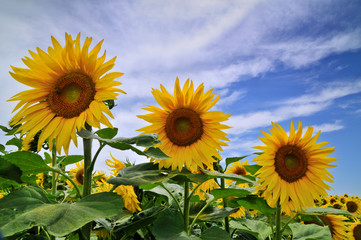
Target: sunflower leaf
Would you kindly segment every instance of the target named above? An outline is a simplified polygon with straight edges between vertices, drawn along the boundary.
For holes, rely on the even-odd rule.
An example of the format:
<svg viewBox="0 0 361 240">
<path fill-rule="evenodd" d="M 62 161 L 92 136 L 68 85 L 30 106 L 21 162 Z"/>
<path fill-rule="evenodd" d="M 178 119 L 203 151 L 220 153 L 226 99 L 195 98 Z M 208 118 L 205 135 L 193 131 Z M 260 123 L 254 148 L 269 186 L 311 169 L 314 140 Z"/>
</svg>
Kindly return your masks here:
<svg viewBox="0 0 361 240">
<path fill-rule="evenodd" d="M 257 210 L 261 212 L 266 215 L 273 215 L 271 214 L 275 213 L 276 209 L 270 207 L 264 199 L 259 197 L 255 195 L 248 195 L 248 196 L 237 200 L 237 204 L 238 202 L 239 206 L 242 206 L 248 209 L 252 209 Z"/>
<path fill-rule="evenodd" d="M 308 207 L 303 211 L 299 212 L 302 214 L 307 215 L 325 215 L 329 214 L 336 215 L 343 215 L 356 216 L 345 210 L 337 209 L 329 207 Z"/>
<path fill-rule="evenodd" d="M 98 136 L 104 139 L 110 139 L 114 138 L 117 134 L 118 132 L 118 128 L 103 128 L 105 129 L 101 129 L 95 132 Z"/>
<path fill-rule="evenodd" d="M 263 240 L 267 239 L 271 234 L 272 233 L 271 228 L 268 224 L 262 221 L 253 219 L 252 220 L 245 218 L 240 218 L 242 219 L 232 220 L 230 222 L 230 227 L 236 229 L 237 229 L 250 234 L 254 236 L 258 239 Z"/>
<path fill-rule="evenodd" d="M 224 178 L 233 180 L 237 181 L 237 184 L 242 183 L 250 183 L 254 185 L 258 185 L 257 184 L 254 180 L 252 180 L 245 176 L 234 174 L 225 174 L 213 171 L 212 171 L 201 169 L 202 173 L 206 174 L 208 179 L 217 178 Z"/>
<path fill-rule="evenodd" d="M 237 157 L 233 157 L 227 158 L 225 159 L 226 163 L 226 167 L 227 166 L 232 163 L 237 162 L 251 155 L 244 155 L 246 156 Z"/>
<path fill-rule="evenodd" d="M 244 188 L 240 189 L 215 189 L 211 191 L 211 194 L 217 199 L 222 198 L 235 197 L 239 197 L 241 198 L 246 196 L 250 194 L 252 192 L 248 190 L 250 189 Z"/>
<path fill-rule="evenodd" d="M 134 233 L 139 229 L 147 226 L 154 222 L 157 218 L 158 215 L 163 212 L 166 208 L 162 206 L 157 206 L 142 211 L 133 215 L 130 215 L 126 217 L 122 218 L 117 221 L 116 222 L 114 227 L 113 232 L 118 238 L 116 239 L 120 239 L 124 234 L 124 233 L 130 235 Z"/>
<path fill-rule="evenodd" d="M 222 229 L 218 227 L 214 226 L 213 226 L 209 228 L 202 233 L 201 238 L 203 240 L 217 240 L 221 239 L 226 240 L 232 240 L 232 239 L 229 234 L 229 233 Z"/>
<path fill-rule="evenodd" d="M 119 171 L 119 176 L 110 178 L 107 182 L 111 184 L 118 185 L 131 185 L 140 186 L 138 185 L 157 183 L 175 176 L 177 172 L 172 172 L 168 170 L 159 170 L 157 165 L 150 163 L 142 163 L 144 164 L 139 164 L 131 167 L 127 167 Z"/>
<path fill-rule="evenodd" d="M 237 208 L 232 208 L 228 207 L 224 208 L 219 208 L 215 206 L 211 205 L 209 205 L 203 210 L 203 212 L 199 215 L 198 219 L 202 221 L 219 221 L 219 220 L 224 218 L 237 211 L 239 209 Z M 200 211 L 207 203 L 204 201 L 198 201 L 200 202 L 195 202 L 190 204 L 189 216 L 194 219 L 196 216 Z M 208 194 L 207 194 L 210 198 L 209 200 L 208 198 L 208 203 L 214 199 L 212 195 Z"/>
<path fill-rule="evenodd" d="M 84 159 L 84 156 L 82 155 L 67 155 L 69 156 L 65 156 L 58 160 L 58 164 L 61 164 L 63 166 L 70 165 L 68 164 L 73 164 L 80 161 Z"/>
<path fill-rule="evenodd" d="M 321 226 L 314 224 L 290 223 L 289 226 L 290 227 L 293 234 L 293 238 L 291 239 L 298 240 L 327 240 L 332 238 L 331 235 L 330 231 L 328 226 Z"/>
<path fill-rule="evenodd" d="M 244 169 L 245 168 L 247 172 L 251 173 L 253 175 L 257 173 L 257 171 L 262 167 L 259 165 L 244 165 Z"/>
<path fill-rule="evenodd" d="M 10 236 L 17 233 L 31 228 L 35 226 L 45 226 L 48 232 L 55 236 L 64 236 L 80 228 L 89 222 L 99 218 L 111 217 L 123 211 L 123 198 L 113 193 L 99 193 L 90 195 L 82 199 L 75 203 L 71 203 L 51 204 L 45 194 L 39 189 L 32 187 L 28 187 L 14 192 L 0 199 L 0 212 L 5 214 L 0 214 L 0 226 L 5 237 Z"/>
<path fill-rule="evenodd" d="M 23 145 L 22 144 L 22 140 L 17 138 L 13 138 L 6 142 L 6 145 L 12 145 L 18 147 L 18 150 L 22 149 Z"/>
</svg>

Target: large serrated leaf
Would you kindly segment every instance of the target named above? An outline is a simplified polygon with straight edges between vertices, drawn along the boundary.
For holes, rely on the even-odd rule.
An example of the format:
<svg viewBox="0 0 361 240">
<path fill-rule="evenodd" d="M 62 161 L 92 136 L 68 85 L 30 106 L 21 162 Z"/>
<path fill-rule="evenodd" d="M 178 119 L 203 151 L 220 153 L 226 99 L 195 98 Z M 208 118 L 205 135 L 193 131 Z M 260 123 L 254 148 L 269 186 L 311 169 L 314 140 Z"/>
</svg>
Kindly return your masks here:
<svg viewBox="0 0 361 240">
<path fill-rule="evenodd" d="M 217 199 L 222 198 L 235 197 L 239 197 L 241 198 L 246 196 L 250 194 L 251 192 L 249 189 L 245 188 L 241 188 L 237 189 L 235 188 L 233 189 L 230 188 L 226 189 L 215 189 L 211 191 L 211 194 Z"/>
<path fill-rule="evenodd" d="M 288 225 L 290 227 L 293 234 L 293 238 L 291 239 L 298 240 L 327 240 L 331 239 L 331 234 L 328 226 L 321 226 L 314 224 L 307 224 L 307 225 L 300 223 L 292 223 Z"/>
<path fill-rule="evenodd" d="M 225 159 L 226 163 L 226 167 L 227 166 L 232 163 L 237 162 L 251 155 L 244 155 L 246 156 L 237 157 L 233 157 L 227 158 Z"/>
<path fill-rule="evenodd" d="M 239 175 L 235 174 L 225 174 L 213 171 L 212 171 L 201 169 L 201 171 L 205 174 L 206 174 L 208 179 L 217 178 L 222 178 L 229 179 L 237 181 L 237 185 L 239 183 L 251 183 L 252 185 L 256 185 L 258 184 L 254 181 L 250 179 L 246 176 Z"/>
<path fill-rule="evenodd" d="M 300 214 L 309 215 L 325 215 L 329 214 L 336 215 L 343 215 L 356 216 L 345 210 L 337 209 L 329 207 L 308 207 L 303 211 L 299 212 Z"/>
<path fill-rule="evenodd" d="M 90 195 L 74 203 L 50 204 L 46 196 L 33 188 L 25 188 L 13 194 L 10 194 L 0 201 L 1 209 L 6 209 L 8 215 L 1 215 L 0 220 L 2 231 L 5 237 L 10 236 L 17 233 L 31 228 L 35 226 L 45 226 L 48 232 L 55 236 L 64 236 L 80 228 L 89 222 L 98 218 L 112 217 L 120 213 L 123 209 L 123 200 L 121 196 L 113 193 L 101 193 Z M 10 212 L 7 205 L 10 204 Z"/>
<path fill-rule="evenodd" d="M 226 240 L 232 240 L 229 233 L 222 229 L 218 227 L 213 226 L 203 232 L 201 236 L 201 239 L 204 240 L 221 240 L 219 239 Z"/>
<path fill-rule="evenodd" d="M 237 229 L 250 234 L 254 236 L 258 239 L 263 240 L 267 239 L 272 233 L 271 231 L 271 227 L 266 223 L 262 221 L 258 220 L 243 218 L 239 219 L 230 221 L 230 227 L 236 229 Z"/>
<path fill-rule="evenodd" d="M 209 204 L 199 216 L 198 219 L 202 221 L 219 221 L 230 215 L 238 210 L 238 208 L 228 208 L 230 207 L 224 208 L 219 208 Z M 192 203 L 190 205 L 189 217 L 194 218 L 206 204 L 206 202 L 202 201 L 194 203 Z M 209 196 L 213 198 L 212 194 Z M 212 199 L 208 200 L 209 201 Z"/>
<path fill-rule="evenodd" d="M 237 200 L 237 204 L 238 202 L 239 206 L 242 206 L 248 209 L 252 209 L 257 210 L 267 215 L 271 215 L 275 213 L 276 209 L 270 207 L 264 199 L 259 197 L 255 195 L 249 195 L 249 196 Z"/>
</svg>

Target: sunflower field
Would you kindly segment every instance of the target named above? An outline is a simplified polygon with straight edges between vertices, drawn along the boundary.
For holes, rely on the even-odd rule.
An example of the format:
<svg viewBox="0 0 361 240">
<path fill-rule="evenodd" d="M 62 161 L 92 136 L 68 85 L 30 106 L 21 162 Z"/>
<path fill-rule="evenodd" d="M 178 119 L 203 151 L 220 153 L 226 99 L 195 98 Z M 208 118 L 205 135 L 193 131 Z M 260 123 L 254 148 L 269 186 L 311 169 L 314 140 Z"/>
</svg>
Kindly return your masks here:
<svg viewBox="0 0 361 240">
<path fill-rule="evenodd" d="M 152 93 L 159 106 L 145 105 L 146 114 L 137 116 L 149 124 L 131 137 L 118 136 L 118 129 L 110 123 L 109 118 L 114 118 L 112 111 L 119 93 L 126 93 L 118 87 L 122 84 L 116 80 L 124 74 L 112 71 L 116 58 L 106 61 L 106 52 L 100 54 L 103 40 L 90 49 L 92 38 L 87 37 L 81 44 L 80 33 L 74 38 L 66 33 L 64 47 L 53 36 L 47 52 L 39 48 L 34 52 L 29 50 L 30 56 L 22 59 L 27 68 L 12 67 L 11 77 L 30 88 L 15 95 L 9 101 L 18 101 L 8 126 L 0 126 L 3 133 L 12 139 L 0 145 L 0 239 L 60 239 L 64 240 L 167 239 L 215 240 L 222 239 L 268 240 L 275 239 L 314 240 L 331 239 L 361 239 L 361 201 L 358 196 L 336 196 L 327 195 L 334 178 L 327 169 L 335 167 L 336 158 L 329 156 L 335 149 L 326 142 L 317 142 L 321 132 L 313 133 L 313 126 L 308 126 L 305 131 L 301 122 L 290 122 L 290 133 L 286 132 L 279 124 L 273 122 L 269 132 L 261 132 L 259 138 L 264 145 L 254 147 L 254 154 L 222 158 L 222 151 L 229 141 L 224 130 L 233 127 L 224 124 L 232 115 L 212 109 L 220 98 L 211 90 L 206 91 L 203 84 L 196 86 L 189 78 L 182 86 L 178 77 L 171 92 L 161 85 L 159 89 L 152 89 Z M 130 160 L 122 161 L 116 158 L 118 151 L 131 151 L 150 160 L 146 163 L 136 164 Z M 68 151 L 71 143 L 78 147 L 78 139 L 83 146 L 83 155 L 75 155 Z M 105 146 L 112 148 L 112 154 L 106 160 L 98 157 Z M 94 169 L 97 161 L 101 161 L 109 167 L 107 172 L 102 169 Z M 100 145 L 96 148 L 91 144 L 95 141 Z"/>
</svg>

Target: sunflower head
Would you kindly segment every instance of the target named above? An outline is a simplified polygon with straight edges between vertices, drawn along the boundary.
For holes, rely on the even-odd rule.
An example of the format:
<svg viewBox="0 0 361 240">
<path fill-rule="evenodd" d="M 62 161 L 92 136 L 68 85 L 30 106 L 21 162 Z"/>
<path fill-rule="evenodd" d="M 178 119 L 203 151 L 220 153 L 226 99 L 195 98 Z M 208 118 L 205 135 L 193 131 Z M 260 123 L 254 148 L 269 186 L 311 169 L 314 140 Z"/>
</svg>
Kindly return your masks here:
<svg viewBox="0 0 361 240">
<path fill-rule="evenodd" d="M 361 240 L 361 223 L 359 219 L 355 219 L 355 222 L 351 224 L 349 228 L 348 237 L 347 239 L 354 240 Z"/>
<path fill-rule="evenodd" d="M 84 175 L 84 161 L 81 161 L 76 163 L 76 167 L 70 169 L 69 174 L 73 179 L 74 182 L 78 185 L 83 185 Z"/>
<path fill-rule="evenodd" d="M 181 170 L 184 165 L 191 171 L 196 171 L 198 167 L 204 169 L 204 166 L 211 168 L 214 161 L 212 156 L 221 158 L 218 152 L 222 150 L 221 146 L 228 145 L 223 141 L 230 141 L 222 130 L 230 127 L 220 124 L 231 116 L 218 111 L 209 111 L 218 100 L 220 96 L 214 97 L 213 89 L 204 93 L 204 88 L 203 84 L 194 89 L 193 82 L 188 79 L 181 89 L 178 77 L 175 84 L 173 97 L 161 84 L 161 90 L 153 89 L 152 94 L 161 107 L 149 106 L 144 109 L 152 113 L 137 116 L 147 121 L 152 125 L 137 130 L 146 133 L 158 133 L 161 143 L 158 147 L 171 158 L 164 160 L 152 160 L 156 163 L 159 163 L 160 168 L 169 168 Z"/>
<path fill-rule="evenodd" d="M 262 131 L 264 136 L 259 139 L 266 145 L 254 147 L 265 152 L 252 160 L 262 167 L 258 172 L 259 181 L 263 186 L 267 187 L 263 195 L 273 208 L 278 200 L 282 208 L 288 215 L 290 212 L 290 208 L 286 207 L 291 202 L 294 206 L 293 210 L 298 211 L 314 204 L 314 199 L 318 199 L 322 196 L 328 196 L 327 191 L 331 188 L 323 181 L 333 182 L 332 176 L 326 169 L 336 166 L 329 164 L 337 159 L 327 156 L 329 154 L 333 152 L 333 147 L 322 148 L 327 142 L 316 143 L 319 136 L 320 132 L 312 136 L 313 128 L 309 126 L 302 137 L 302 123 L 300 120 L 297 131 L 295 129 L 292 120 L 289 136 L 286 132 L 279 124 L 273 123 L 269 134 Z M 302 192 L 302 194 L 297 193 Z"/>
<path fill-rule="evenodd" d="M 112 171 L 113 175 L 113 176 L 117 176 L 119 171 L 120 170 L 126 167 L 124 163 L 117 159 L 112 156 L 112 154 L 110 154 L 112 159 L 113 160 L 108 159 L 104 162 L 111 168 L 108 170 Z"/>
<path fill-rule="evenodd" d="M 249 175 L 251 173 L 247 172 L 247 171 L 244 166 L 249 164 L 247 160 L 244 163 L 243 160 L 240 160 L 240 161 L 232 163 L 227 169 L 224 173 L 227 174 L 245 175 Z M 225 183 L 227 186 L 231 185 L 235 181 L 227 179 L 226 178 Z M 245 188 L 249 187 L 249 184 L 247 183 L 236 184 L 240 187 L 245 187 Z"/>
<path fill-rule="evenodd" d="M 346 205 L 346 210 L 352 214 L 354 214 L 360 216 L 361 216 L 361 201 L 358 199 L 349 198 L 346 200 L 345 207 Z"/>
<path fill-rule="evenodd" d="M 346 221 L 348 220 L 345 216 L 341 215 L 324 215 L 322 216 L 318 216 L 320 220 L 324 223 L 324 225 L 329 227 L 331 234 L 333 240 L 340 240 L 347 239 L 347 232 L 348 230 L 346 225 Z"/>
<path fill-rule="evenodd" d="M 13 111 L 18 111 L 10 122 L 12 126 L 22 124 L 18 131 L 25 135 L 24 145 L 29 146 L 36 134 L 41 131 L 37 141 L 37 150 L 39 151 L 43 143 L 48 139 L 50 150 L 53 146 L 53 138 L 55 141 L 57 150 L 60 154 L 62 147 L 67 155 L 71 138 L 77 146 L 76 130 L 81 130 L 87 124 L 94 127 L 100 128 L 100 123 L 112 128 L 112 126 L 105 114 L 113 118 L 112 114 L 104 102 L 108 100 L 115 100 L 119 92 L 126 93 L 115 86 L 122 84 L 114 80 L 124 74 L 118 72 L 106 73 L 114 67 L 115 58 L 105 62 L 106 54 L 98 56 L 103 41 L 99 42 L 93 49 L 88 51 L 93 38 L 86 38 L 82 47 L 79 33 L 75 40 L 69 34 L 65 34 L 65 47 L 61 46 L 55 38 L 51 37 L 53 46 L 48 47 L 48 53 L 37 47 L 37 52 L 29 51 L 31 57 L 26 57 L 22 59 L 27 68 L 20 68 L 11 66 L 12 70 L 11 75 L 14 79 L 32 88 L 21 92 L 12 97 L 9 101 L 19 101 Z"/>
</svg>

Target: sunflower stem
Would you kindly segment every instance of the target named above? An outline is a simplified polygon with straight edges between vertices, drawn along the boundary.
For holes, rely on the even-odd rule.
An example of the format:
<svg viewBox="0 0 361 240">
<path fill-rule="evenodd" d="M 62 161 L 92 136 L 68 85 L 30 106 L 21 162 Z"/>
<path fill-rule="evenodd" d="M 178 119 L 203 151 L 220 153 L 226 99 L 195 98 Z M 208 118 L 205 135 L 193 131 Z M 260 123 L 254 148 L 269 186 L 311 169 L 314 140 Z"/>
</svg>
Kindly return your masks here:
<svg viewBox="0 0 361 240">
<path fill-rule="evenodd" d="M 275 226 L 276 224 L 275 240 L 281 240 L 282 238 L 282 234 L 280 228 L 281 230 L 281 211 L 280 200 L 278 200 L 276 206 L 276 213 Z"/>
<path fill-rule="evenodd" d="M 186 232 L 188 232 L 189 220 L 189 210 L 190 204 L 189 206 L 190 201 L 189 196 L 189 181 L 185 181 L 184 186 L 184 208 L 183 212 L 184 222 L 184 228 Z"/>
<path fill-rule="evenodd" d="M 52 174 L 52 194 L 54 195 L 56 194 L 57 186 L 57 176 L 55 171 L 53 171 Z M 57 164 L 56 157 L 56 147 L 54 142 L 54 145 L 52 149 L 52 167 L 56 167 L 54 166 Z"/>
<path fill-rule="evenodd" d="M 225 229 L 228 233 L 230 232 L 229 225 L 229 219 L 227 215 L 224 219 L 225 223 Z M 221 189 L 225 189 L 225 182 L 224 178 L 221 178 Z M 223 198 L 223 204 L 224 210 L 227 206 L 227 199 L 225 198 Z"/>
<path fill-rule="evenodd" d="M 193 220 L 190 226 L 188 232 L 188 236 L 189 234 L 190 236 L 191 230 L 198 219 L 199 217 L 207 207 L 211 204 L 217 200 L 215 199 L 211 199 L 213 200 L 208 201 L 204 207 L 199 211 Z"/>
<path fill-rule="evenodd" d="M 84 160 L 84 168 L 83 189 L 83 197 L 85 197 L 91 194 L 92 182 L 92 170 L 93 172 L 92 165 L 92 155 L 91 151 L 92 145 L 92 139 L 89 139 L 83 138 L 83 142 Z M 91 222 L 83 226 L 82 230 L 84 234 L 85 239 L 90 239 L 92 224 Z M 88 124 L 87 127 L 86 127 L 88 131 L 91 131 L 91 128 Z"/>
<path fill-rule="evenodd" d="M 166 190 L 169 195 L 170 195 L 177 205 L 178 208 L 181 213 L 182 213 L 182 209 L 178 201 L 175 197 L 165 186 L 161 181 L 160 185 L 162 188 Z"/>
</svg>

